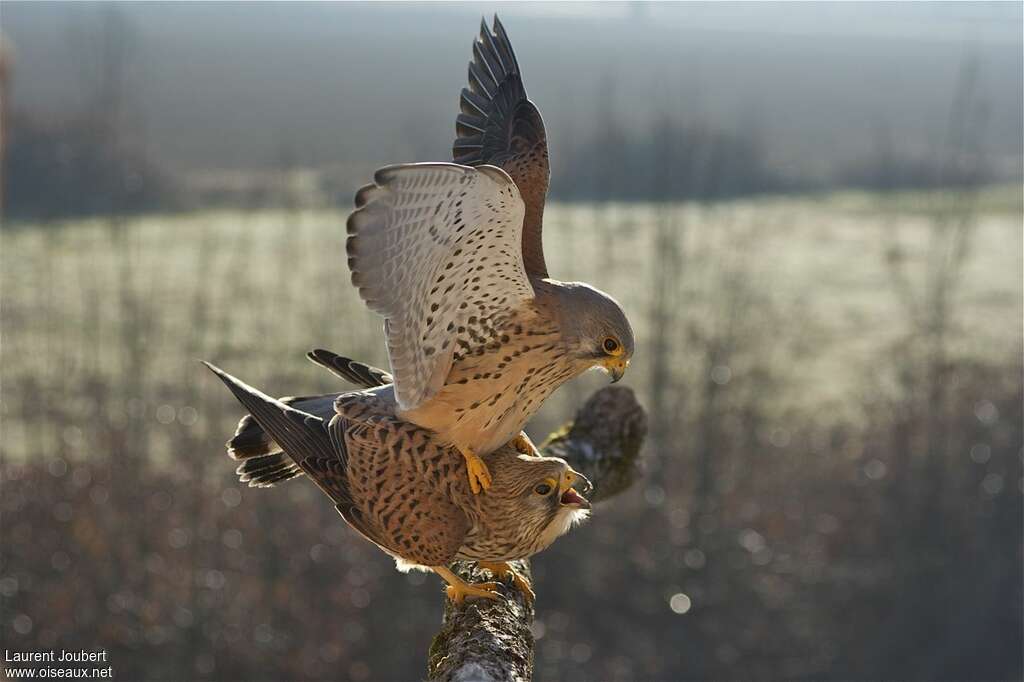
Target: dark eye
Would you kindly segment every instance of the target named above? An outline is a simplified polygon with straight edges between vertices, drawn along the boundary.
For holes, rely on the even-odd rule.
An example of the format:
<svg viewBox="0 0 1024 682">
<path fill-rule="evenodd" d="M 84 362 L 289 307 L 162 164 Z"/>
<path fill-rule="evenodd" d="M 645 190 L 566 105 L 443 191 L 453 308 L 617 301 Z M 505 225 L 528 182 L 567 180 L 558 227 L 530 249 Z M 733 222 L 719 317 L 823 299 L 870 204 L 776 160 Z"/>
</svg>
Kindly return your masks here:
<svg viewBox="0 0 1024 682">
<path fill-rule="evenodd" d="M 603 347 L 604 351 L 610 354 L 614 353 L 618 351 L 620 346 L 617 340 L 611 337 L 606 337 L 603 342 Z"/>
<path fill-rule="evenodd" d="M 542 483 L 535 487 L 534 492 L 540 495 L 544 496 L 548 495 L 551 491 L 553 487 L 546 483 Z"/>
</svg>

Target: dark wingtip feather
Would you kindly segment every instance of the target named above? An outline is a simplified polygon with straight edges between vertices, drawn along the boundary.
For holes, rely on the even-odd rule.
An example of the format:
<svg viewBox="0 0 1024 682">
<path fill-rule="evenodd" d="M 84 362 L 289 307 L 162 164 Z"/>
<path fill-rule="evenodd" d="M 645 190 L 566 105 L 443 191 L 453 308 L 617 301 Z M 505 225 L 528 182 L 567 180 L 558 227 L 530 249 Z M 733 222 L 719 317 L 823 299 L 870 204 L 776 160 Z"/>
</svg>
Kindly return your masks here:
<svg viewBox="0 0 1024 682">
<path fill-rule="evenodd" d="M 498 156 L 508 151 L 508 140 L 520 103 L 529 102 L 521 79 L 518 63 L 503 25 L 495 13 L 492 30 L 487 27 L 485 18 L 481 18 L 480 35 L 472 43 L 472 59 L 468 65 L 468 88 L 464 88 L 460 96 L 460 114 L 456 120 L 456 139 L 452 149 L 453 158 L 459 163 L 475 166 L 484 163 L 493 163 Z M 543 141 L 543 131 L 536 131 L 532 137 Z"/>
<path fill-rule="evenodd" d="M 497 94 L 499 84 L 494 82 L 488 73 L 474 60 L 469 63 L 468 77 L 472 89 L 481 91 L 481 94 L 489 99 L 493 99 Z M 475 57 L 478 50 L 478 43 L 474 40 L 473 49 Z"/>
<path fill-rule="evenodd" d="M 481 149 L 483 145 L 479 138 L 481 136 L 476 136 L 469 138 L 461 138 L 454 143 L 453 148 L 455 150 L 468 150 Z"/>
<path fill-rule="evenodd" d="M 479 116 L 463 113 L 459 113 L 456 120 L 457 125 L 457 129 L 462 137 L 486 132 L 486 119 Z M 466 131 L 462 132 L 463 127 Z"/>
<path fill-rule="evenodd" d="M 330 371 L 341 378 L 357 386 L 364 388 L 372 388 L 393 383 L 393 377 L 383 370 L 336 354 L 326 349 L 315 349 L 307 354 L 307 358 Z"/>
</svg>

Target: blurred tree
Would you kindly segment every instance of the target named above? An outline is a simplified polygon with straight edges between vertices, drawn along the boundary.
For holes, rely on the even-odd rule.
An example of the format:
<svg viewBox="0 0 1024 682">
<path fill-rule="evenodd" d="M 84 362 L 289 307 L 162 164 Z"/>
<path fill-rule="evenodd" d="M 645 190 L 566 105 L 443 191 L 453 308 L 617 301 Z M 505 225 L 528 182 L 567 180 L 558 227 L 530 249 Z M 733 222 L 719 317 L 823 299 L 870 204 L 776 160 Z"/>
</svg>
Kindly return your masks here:
<svg viewBox="0 0 1024 682">
<path fill-rule="evenodd" d="M 5 216 L 16 218 L 38 218 L 47 219 L 86 215 L 119 215 L 174 206 L 174 194 L 170 178 L 147 159 L 139 133 L 139 116 L 130 104 L 133 85 L 128 76 L 134 38 L 133 27 L 120 7 L 110 3 L 97 6 L 96 25 L 77 26 L 70 38 L 82 44 L 76 54 L 86 56 L 78 63 L 86 99 L 81 110 L 67 109 L 60 120 L 44 121 L 13 110 L 6 136 L 6 172 L 2 174 Z M 9 96 L 0 97 L 6 107 Z"/>
</svg>

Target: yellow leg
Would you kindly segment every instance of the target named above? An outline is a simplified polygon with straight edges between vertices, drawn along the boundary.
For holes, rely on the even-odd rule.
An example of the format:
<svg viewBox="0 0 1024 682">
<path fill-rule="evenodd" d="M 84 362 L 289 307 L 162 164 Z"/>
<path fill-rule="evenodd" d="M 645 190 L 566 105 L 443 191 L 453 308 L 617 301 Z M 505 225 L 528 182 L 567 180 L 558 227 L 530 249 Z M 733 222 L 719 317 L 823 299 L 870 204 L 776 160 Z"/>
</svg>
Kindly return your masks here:
<svg viewBox="0 0 1024 682">
<path fill-rule="evenodd" d="M 467 583 L 446 567 L 436 566 L 431 569 L 448 583 L 446 594 L 456 605 L 460 605 L 467 597 L 493 599 L 498 599 L 502 596 L 497 591 L 497 583 L 493 582 L 475 583 L 476 584 Z"/>
<path fill-rule="evenodd" d="M 540 454 L 536 447 L 525 432 L 519 432 L 521 433 L 510 441 L 509 445 L 521 454 L 536 456 L 540 456 Z"/>
<path fill-rule="evenodd" d="M 483 490 L 489 489 L 492 483 L 491 476 L 487 467 L 483 460 L 471 450 L 467 448 L 458 448 L 466 460 L 469 482 L 471 489 L 474 494 L 478 494 Z"/>
<path fill-rule="evenodd" d="M 523 594 L 528 604 L 532 604 L 535 598 L 535 595 L 529 582 L 525 577 L 512 568 L 508 562 L 499 562 L 479 561 L 478 564 L 481 568 L 491 571 L 498 578 L 503 580 L 511 575 L 514 584 Z"/>
</svg>

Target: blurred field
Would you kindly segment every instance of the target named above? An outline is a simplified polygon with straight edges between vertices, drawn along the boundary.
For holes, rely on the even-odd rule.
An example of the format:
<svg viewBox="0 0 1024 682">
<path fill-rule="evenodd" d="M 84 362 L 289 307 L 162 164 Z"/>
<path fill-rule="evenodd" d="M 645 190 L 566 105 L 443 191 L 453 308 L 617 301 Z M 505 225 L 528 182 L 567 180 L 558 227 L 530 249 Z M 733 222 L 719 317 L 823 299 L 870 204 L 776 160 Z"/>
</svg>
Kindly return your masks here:
<svg viewBox="0 0 1024 682">
<path fill-rule="evenodd" d="M 548 265 L 558 278 L 587 280 L 619 296 L 637 328 L 639 347 L 627 380 L 652 415 L 645 482 L 538 560 L 538 680 L 812 677 L 1002 678 L 1020 675 L 1022 262 L 1020 187 L 971 194 L 837 195 L 710 204 L 557 204 L 546 213 Z M 317 345 L 385 366 L 381 327 L 347 282 L 342 212 L 297 207 L 292 210 L 209 212 L 4 227 L 2 247 L 2 400 L 5 539 L 0 564 L 4 643 L 13 648 L 106 647 L 121 679 L 418 678 L 440 613 L 440 592 L 431 577 L 397 575 L 386 557 L 358 540 L 301 480 L 271 491 L 241 489 L 221 448 L 241 411 L 196 361 L 207 358 L 271 394 L 329 391 L 337 382 L 301 357 Z M 558 392 L 530 428 L 535 439 L 559 424 L 602 378 L 594 374 Z"/>
<path fill-rule="evenodd" d="M 307 349 L 323 345 L 385 367 L 387 362 L 377 317 L 366 310 L 349 283 L 344 251 L 344 212 L 315 210 L 241 212 L 204 212 L 133 219 L 73 221 L 43 226 L 19 225 L 5 233 L 3 254 L 4 378 L 9 390 L 26 382 L 43 390 L 71 389 L 59 401 L 72 419 L 86 421 L 96 407 L 75 389 L 96 382 L 116 384 L 129 372 L 148 396 L 164 396 L 175 409 L 184 408 L 182 390 L 220 402 L 221 392 L 196 365 L 196 359 L 211 359 L 279 393 L 331 388 L 332 379 L 301 359 Z M 666 321 L 672 329 L 670 371 L 681 380 L 696 361 L 684 334 L 707 333 L 723 301 L 725 280 L 736 279 L 744 291 L 744 318 L 772 318 L 774 334 L 763 339 L 762 359 L 786 377 L 785 393 L 777 396 L 780 408 L 849 409 L 865 374 L 878 369 L 879 356 L 911 330 L 889 261 L 900 258 L 915 288 L 925 288 L 935 214 L 950 197 L 920 194 L 884 199 L 864 194 L 842 194 L 820 199 L 764 199 L 703 206 L 645 204 L 555 205 L 548 210 L 546 241 L 552 271 L 562 279 L 592 282 L 621 298 L 637 329 L 640 349 L 628 379 L 642 393 L 652 366 L 650 325 Z M 956 290 L 951 353 L 997 363 L 1013 361 L 1020 351 L 1022 242 L 1017 190 L 1000 188 L 985 194 L 970 233 L 970 249 Z M 4 442 L 9 454 L 26 455 L 29 424 L 15 417 L 40 407 L 34 391 L 8 395 L 3 406 L 9 429 Z M 555 396 L 540 427 L 552 426 L 577 401 Z M 224 427 L 199 415 L 192 428 L 222 433 Z"/>
</svg>

